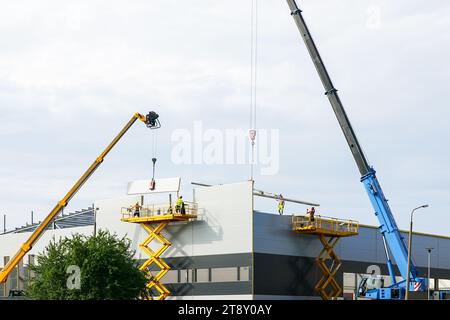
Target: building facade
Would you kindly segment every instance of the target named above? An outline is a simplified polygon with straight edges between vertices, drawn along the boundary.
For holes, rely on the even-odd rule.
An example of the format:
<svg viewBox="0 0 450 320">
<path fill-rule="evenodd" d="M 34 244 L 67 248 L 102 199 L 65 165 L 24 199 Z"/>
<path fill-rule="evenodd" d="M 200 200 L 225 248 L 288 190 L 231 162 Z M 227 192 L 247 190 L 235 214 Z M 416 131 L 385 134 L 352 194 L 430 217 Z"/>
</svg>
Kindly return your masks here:
<svg viewBox="0 0 450 320">
<path fill-rule="evenodd" d="M 292 231 L 290 215 L 283 216 L 257 211 L 254 206 L 253 184 L 249 181 L 238 183 L 194 188 L 192 201 L 198 205 L 198 217 L 195 221 L 171 223 L 163 232 L 172 244 L 162 257 L 172 268 L 162 280 L 171 293 L 170 299 L 321 299 L 313 288 L 322 275 L 314 262 L 322 247 L 315 235 L 300 235 Z M 74 233 L 93 234 L 94 229 L 106 229 L 119 235 L 128 237 L 132 242 L 132 248 L 136 251 L 135 258 L 144 261 L 147 257 L 139 248 L 139 244 L 146 238 L 147 232 L 138 224 L 120 222 L 121 212 L 138 201 L 145 206 L 152 206 L 152 195 L 136 195 L 119 198 L 96 201 L 92 210 L 96 209 L 92 220 L 83 220 L 82 226 L 71 225 L 65 228 L 48 230 L 28 254 L 0 291 L 5 295 L 11 289 L 24 289 L 28 276 L 26 264 L 34 262 L 34 256 L 42 251 L 53 237 L 66 237 Z M 387 278 L 388 274 L 382 240 L 377 228 L 370 226 L 360 226 L 359 235 L 341 239 L 335 250 L 342 260 L 343 264 L 336 277 L 344 289 L 344 296 L 350 299 L 361 276 L 374 270 Z M 414 261 L 421 276 L 427 277 L 427 248 L 432 248 L 431 263 L 432 287 L 448 289 L 450 280 L 450 238 L 415 233 L 413 251 Z M 30 233 L 24 232 L 0 234 L 0 257 L 12 256 Z"/>
</svg>

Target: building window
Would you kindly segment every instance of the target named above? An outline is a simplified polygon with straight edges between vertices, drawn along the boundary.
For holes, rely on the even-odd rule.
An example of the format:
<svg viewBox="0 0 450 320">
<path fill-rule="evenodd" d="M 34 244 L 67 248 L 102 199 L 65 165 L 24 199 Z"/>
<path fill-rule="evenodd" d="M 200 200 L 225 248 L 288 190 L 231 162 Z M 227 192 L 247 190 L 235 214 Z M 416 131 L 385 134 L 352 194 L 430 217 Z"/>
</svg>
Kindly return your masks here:
<svg viewBox="0 0 450 320">
<path fill-rule="evenodd" d="M 196 269 L 196 282 L 209 282 L 210 280 L 210 269 Z"/>
<path fill-rule="evenodd" d="M 238 268 L 236 267 L 228 267 L 226 268 L 212 268 L 211 271 L 211 278 L 212 282 L 227 282 L 238 281 Z"/>
<path fill-rule="evenodd" d="M 181 269 L 183 270 L 179 270 L 179 282 L 182 283 L 190 283 L 194 282 L 195 270 L 196 269 Z"/>
<path fill-rule="evenodd" d="M 235 267 L 213 268 L 187 269 L 176 270 L 176 269 L 169 270 L 169 271 L 161 280 L 161 282 L 166 284 L 179 283 L 190 283 L 225 282 L 246 281 L 250 281 L 250 267 L 245 266 L 243 267 Z"/>
<path fill-rule="evenodd" d="M 239 267 L 238 269 L 239 273 L 239 277 L 238 280 L 241 281 L 250 281 L 250 267 Z"/>
<path fill-rule="evenodd" d="M 450 280 L 448 279 L 439 279 L 438 282 L 439 290 L 449 290 L 450 288 Z"/>
<path fill-rule="evenodd" d="M 356 287 L 356 277 L 355 273 L 343 273 L 343 287 L 344 293 L 351 293 L 355 291 Z"/>
<path fill-rule="evenodd" d="M 165 284 L 178 283 L 179 281 L 179 277 L 178 272 L 179 274 L 178 270 L 169 270 L 165 276 L 161 279 L 161 282 Z"/>
<path fill-rule="evenodd" d="M 179 270 L 179 282 L 182 283 L 187 283 L 188 281 L 188 270 L 186 269 L 181 269 L 183 270 Z"/>
</svg>

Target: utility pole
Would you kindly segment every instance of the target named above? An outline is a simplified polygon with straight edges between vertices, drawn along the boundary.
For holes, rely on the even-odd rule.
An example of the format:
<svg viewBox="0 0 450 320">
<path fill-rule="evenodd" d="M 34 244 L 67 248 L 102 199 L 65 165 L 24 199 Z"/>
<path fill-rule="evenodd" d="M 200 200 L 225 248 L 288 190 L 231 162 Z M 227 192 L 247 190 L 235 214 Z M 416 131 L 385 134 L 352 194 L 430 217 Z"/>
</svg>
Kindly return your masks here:
<svg viewBox="0 0 450 320">
<path fill-rule="evenodd" d="M 410 268 L 411 262 L 412 240 L 413 224 L 413 215 L 416 210 L 423 208 L 426 208 L 430 205 L 426 204 L 421 206 L 420 206 L 413 209 L 411 213 L 410 223 L 408 252 L 407 270 L 406 283 L 405 300 L 409 299 L 410 284 L 411 278 L 410 272 L 411 272 Z"/>
<path fill-rule="evenodd" d="M 428 253 L 428 286 L 427 284 L 428 290 L 428 300 L 430 300 L 430 295 L 431 291 L 430 288 L 431 270 L 431 251 L 435 248 L 428 247 L 430 248 L 426 248 L 426 249 Z"/>
<path fill-rule="evenodd" d="M 4 214 L 4 218 L 3 221 L 4 219 L 4 224 L 3 233 L 6 233 L 6 214 Z"/>
<path fill-rule="evenodd" d="M 34 213 L 32 209 L 31 214 L 31 225 L 33 225 L 34 221 Z"/>
<path fill-rule="evenodd" d="M 94 234 L 94 238 L 97 234 L 97 223 L 96 219 L 97 215 L 97 210 L 98 212 L 99 208 L 96 208 L 94 203 L 92 206 L 94 213 L 94 228 L 93 232 Z"/>
</svg>

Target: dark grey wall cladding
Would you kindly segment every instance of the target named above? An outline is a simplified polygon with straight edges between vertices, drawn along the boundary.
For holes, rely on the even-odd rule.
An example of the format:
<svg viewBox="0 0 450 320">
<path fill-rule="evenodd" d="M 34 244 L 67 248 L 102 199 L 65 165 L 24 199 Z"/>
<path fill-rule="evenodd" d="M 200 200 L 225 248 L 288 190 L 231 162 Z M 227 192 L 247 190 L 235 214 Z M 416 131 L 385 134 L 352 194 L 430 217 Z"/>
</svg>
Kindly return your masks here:
<svg viewBox="0 0 450 320">
<path fill-rule="evenodd" d="M 254 294 L 259 295 L 279 295 L 302 296 L 312 296 L 317 295 L 314 290 L 314 286 L 319 280 L 321 276 L 313 258 L 294 256 L 254 253 Z M 337 280 L 343 277 L 337 276 Z"/>
<path fill-rule="evenodd" d="M 254 251 L 260 253 L 287 255 L 308 257 L 315 258 L 322 248 L 317 236 L 296 234 L 292 229 L 291 222 L 292 216 L 282 216 L 254 211 Z M 345 260 L 373 264 L 385 264 L 386 258 L 381 235 L 377 228 L 362 226 L 358 236 L 343 238 L 337 245 L 335 250 L 339 257 Z M 428 257 L 426 248 L 430 247 L 434 248 L 431 257 L 431 266 L 435 269 L 450 270 L 450 238 L 428 235 L 414 234 L 413 243 L 413 260 L 418 267 L 427 268 Z M 408 233 L 401 233 L 407 239 Z"/>
<path fill-rule="evenodd" d="M 235 267 L 245 267 L 252 266 L 252 253 L 239 253 L 237 254 L 209 255 L 205 256 L 179 257 L 172 257 L 164 258 L 164 261 L 173 269 L 190 269 L 197 268 L 195 269 L 210 268 Z M 154 263 L 149 270 L 157 270 L 159 269 Z M 140 260 L 140 263 L 142 263 L 146 260 Z"/>
<path fill-rule="evenodd" d="M 252 267 L 252 253 L 239 253 L 237 254 L 211 255 L 205 256 L 180 257 L 164 258 L 164 260 L 173 270 L 186 269 L 220 268 L 229 267 Z M 234 282 L 219 282 L 189 283 L 165 284 L 173 296 L 208 295 L 233 295 L 252 294 L 252 281 L 236 281 Z M 149 270 L 156 271 L 160 269 L 153 263 Z M 141 260 L 138 262 L 142 263 L 146 260 Z"/>
<path fill-rule="evenodd" d="M 304 257 L 272 254 L 254 253 L 254 294 L 259 295 L 284 295 L 307 296 L 317 296 L 314 288 L 322 275 L 315 263 L 315 259 L 310 257 Z M 342 266 L 334 278 L 343 286 L 343 273 L 365 273 L 368 266 L 374 265 L 371 263 L 342 260 Z M 450 278 L 450 270 L 444 269 L 431 269 L 432 276 L 438 278 Z M 382 274 L 388 275 L 388 270 L 386 264 L 376 264 L 380 267 Z M 418 268 L 420 276 L 426 277 L 427 268 Z"/>
<path fill-rule="evenodd" d="M 376 265 L 380 267 L 382 275 L 390 275 L 386 264 L 377 263 L 359 262 L 344 260 L 342 261 L 343 265 L 342 268 L 344 272 L 349 273 L 366 273 L 369 266 Z M 430 268 L 432 278 L 446 279 L 450 279 L 450 269 L 434 268 Z M 418 267 L 417 270 L 420 277 L 427 278 L 428 269 L 423 267 Z M 394 270 L 397 276 L 401 276 L 396 266 L 394 266 Z"/>
<path fill-rule="evenodd" d="M 251 281 L 246 281 L 244 282 L 226 282 L 204 283 L 190 283 L 170 284 L 166 284 L 166 285 L 172 296 L 209 295 L 233 295 L 252 294 L 252 285 Z"/>
</svg>

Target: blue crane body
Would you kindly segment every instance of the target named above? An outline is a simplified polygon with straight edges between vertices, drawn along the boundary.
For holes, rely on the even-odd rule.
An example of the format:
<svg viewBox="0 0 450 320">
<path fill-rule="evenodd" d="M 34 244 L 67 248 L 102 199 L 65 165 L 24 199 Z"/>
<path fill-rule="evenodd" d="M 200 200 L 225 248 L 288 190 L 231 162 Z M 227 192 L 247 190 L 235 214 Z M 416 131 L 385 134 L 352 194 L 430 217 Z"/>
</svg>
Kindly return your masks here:
<svg viewBox="0 0 450 320">
<path fill-rule="evenodd" d="M 306 24 L 302 16 L 302 12 L 298 7 L 295 0 L 287 0 L 292 15 L 315 66 L 323 85 L 325 89 L 325 94 L 328 98 L 349 146 L 361 175 L 361 180 L 367 193 L 380 225 L 379 229 L 382 236 L 387 260 L 387 265 L 392 282 L 391 286 L 385 287 L 366 288 L 363 293 L 365 297 L 373 299 L 403 299 L 406 290 L 406 286 L 408 257 L 408 251 L 403 238 L 398 228 L 391 210 L 376 176 L 376 171 L 369 165 L 351 125 L 338 94 L 332 82 Z M 426 279 L 418 277 L 417 271 L 413 263 L 411 263 L 409 276 L 411 281 L 409 290 L 426 291 Z M 388 252 L 390 251 L 396 263 L 403 280 L 398 282 L 396 280 L 394 268 Z M 361 282 L 367 284 L 367 278 Z"/>
</svg>

